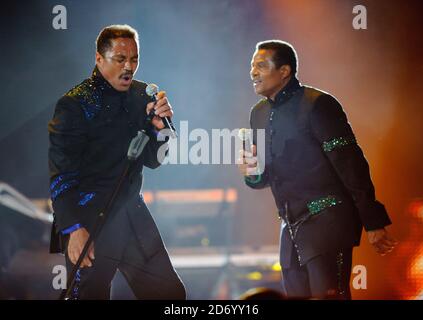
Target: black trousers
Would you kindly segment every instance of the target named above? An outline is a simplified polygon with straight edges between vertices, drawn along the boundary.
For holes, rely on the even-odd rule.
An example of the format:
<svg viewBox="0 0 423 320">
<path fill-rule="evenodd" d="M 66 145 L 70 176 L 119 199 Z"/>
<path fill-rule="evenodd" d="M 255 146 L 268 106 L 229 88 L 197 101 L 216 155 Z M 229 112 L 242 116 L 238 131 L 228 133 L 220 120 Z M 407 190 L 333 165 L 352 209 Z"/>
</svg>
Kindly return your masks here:
<svg viewBox="0 0 423 320">
<path fill-rule="evenodd" d="M 82 299 L 95 300 L 110 299 L 111 282 L 118 268 L 125 278 L 137 299 L 148 300 L 181 300 L 186 299 L 186 294 L 184 286 L 172 265 L 167 251 L 164 245 L 151 257 L 147 258 L 143 252 L 135 235 L 132 235 L 123 253 L 122 258 L 118 259 L 105 256 L 95 256 L 92 267 L 88 268 L 86 267 L 79 270 L 76 277 L 76 284 L 72 294 L 72 299 Z M 73 266 L 66 254 L 67 271 L 69 275 Z"/>
<path fill-rule="evenodd" d="M 315 257 L 302 266 L 300 266 L 295 250 L 292 250 L 291 263 L 290 267 L 282 269 L 283 282 L 287 297 L 292 298 L 308 299 L 312 298 L 323 299 L 351 299 L 351 294 L 349 285 L 351 273 L 352 261 L 352 248 L 348 248 L 320 255 Z"/>
</svg>

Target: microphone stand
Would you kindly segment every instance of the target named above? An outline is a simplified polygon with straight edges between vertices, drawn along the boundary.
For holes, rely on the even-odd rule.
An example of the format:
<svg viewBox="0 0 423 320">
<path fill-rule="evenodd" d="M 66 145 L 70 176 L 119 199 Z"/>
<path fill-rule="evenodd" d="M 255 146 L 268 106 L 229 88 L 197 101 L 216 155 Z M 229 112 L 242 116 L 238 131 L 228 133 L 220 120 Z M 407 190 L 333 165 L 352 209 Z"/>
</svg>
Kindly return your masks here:
<svg viewBox="0 0 423 320">
<path fill-rule="evenodd" d="M 81 265 L 82 261 L 86 255 L 92 243 L 96 240 L 102 229 L 121 189 L 123 183 L 131 168 L 142 152 L 150 138 L 143 129 L 142 131 L 138 131 L 137 136 L 134 137 L 131 142 L 128 151 L 128 160 L 124 169 L 115 187 L 111 196 L 107 202 L 105 208 L 100 213 L 97 218 L 93 229 L 90 233 L 90 235 L 81 253 L 68 278 L 66 289 L 62 290 L 59 300 L 65 300 L 72 291 L 75 285 L 76 275 Z"/>
</svg>

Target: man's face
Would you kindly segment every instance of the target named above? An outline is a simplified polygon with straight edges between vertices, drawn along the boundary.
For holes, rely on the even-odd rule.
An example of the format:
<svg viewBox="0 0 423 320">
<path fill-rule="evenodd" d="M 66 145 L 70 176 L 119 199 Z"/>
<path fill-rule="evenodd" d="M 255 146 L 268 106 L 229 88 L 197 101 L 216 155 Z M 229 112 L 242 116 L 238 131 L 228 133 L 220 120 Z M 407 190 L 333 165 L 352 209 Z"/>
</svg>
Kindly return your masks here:
<svg viewBox="0 0 423 320">
<path fill-rule="evenodd" d="M 266 49 L 260 49 L 254 53 L 251 63 L 250 77 L 253 81 L 254 90 L 256 94 L 261 95 L 265 97 L 273 99 L 280 90 L 284 87 L 287 82 L 286 66 L 281 66 L 281 68 L 277 69 L 273 61 L 273 55 L 274 51 Z"/>
<path fill-rule="evenodd" d="M 103 77 L 110 83 L 112 87 L 119 91 L 127 91 L 131 84 L 134 75 L 138 67 L 138 48 L 135 40 L 128 38 L 117 38 L 111 40 L 112 47 L 104 53 L 104 56 L 97 52 L 96 55 L 96 63 Z"/>
</svg>

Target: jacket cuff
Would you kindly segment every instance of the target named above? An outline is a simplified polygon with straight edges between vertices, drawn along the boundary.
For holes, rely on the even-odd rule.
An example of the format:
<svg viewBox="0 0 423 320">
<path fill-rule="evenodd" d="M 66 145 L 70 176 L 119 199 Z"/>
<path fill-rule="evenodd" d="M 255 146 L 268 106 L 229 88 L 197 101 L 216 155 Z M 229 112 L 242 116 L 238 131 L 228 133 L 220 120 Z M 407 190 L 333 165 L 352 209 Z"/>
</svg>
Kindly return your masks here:
<svg viewBox="0 0 423 320">
<path fill-rule="evenodd" d="M 79 194 L 78 190 L 72 189 L 56 198 L 52 203 L 54 218 L 56 225 L 58 234 L 59 233 L 69 227 L 77 224 L 83 222 L 82 218 L 78 212 L 81 207 L 77 202 L 81 200 Z"/>
<path fill-rule="evenodd" d="M 260 183 L 262 180 L 262 175 L 260 174 L 261 175 L 249 176 L 245 176 L 245 182 L 248 184 L 252 184 L 254 185 Z"/>
<path fill-rule="evenodd" d="M 371 231 L 384 228 L 392 223 L 383 204 L 377 201 L 375 201 L 368 209 L 368 216 L 366 216 L 362 217 L 362 222 L 366 231 Z"/>
<path fill-rule="evenodd" d="M 165 133 L 164 134 L 165 130 L 170 130 L 166 128 L 159 130 L 153 127 L 151 130 L 151 135 L 154 139 L 154 141 L 160 143 L 158 144 L 162 144 L 168 142 L 170 138 L 169 136 L 170 135 Z"/>
<path fill-rule="evenodd" d="M 64 235 L 72 233 L 72 232 L 77 230 L 78 229 L 82 228 L 82 225 L 78 223 L 74 225 L 61 231 L 61 234 Z"/>
</svg>

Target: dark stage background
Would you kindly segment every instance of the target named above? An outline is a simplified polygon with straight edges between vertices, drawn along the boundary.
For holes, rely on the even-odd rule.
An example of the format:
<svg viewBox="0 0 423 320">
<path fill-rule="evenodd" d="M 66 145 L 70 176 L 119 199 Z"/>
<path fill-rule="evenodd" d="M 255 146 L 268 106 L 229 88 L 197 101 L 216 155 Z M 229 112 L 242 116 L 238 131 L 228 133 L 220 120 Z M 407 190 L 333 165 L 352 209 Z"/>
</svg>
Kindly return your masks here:
<svg viewBox="0 0 423 320">
<path fill-rule="evenodd" d="M 109 24 L 126 23 L 136 28 L 140 35 L 140 66 L 135 78 L 159 84 L 167 93 L 175 111 L 174 122 L 187 121 L 190 129 L 237 128 L 248 126 L 249 108 L 257 101 L 249 77 L 250 61 L 257 41 L 275 38 L 292 42 L 299 56 L 299 78 L 302 83 L 318 87 L 333 94 L 341 101 L 369 162 L 378 198 L 386 205 L 393 222 L 390 232 L 401 242 L 394 252 L 384 257 L 377 256 L 364 237 L 361 247 L 355 251 L 354 264 L 367 267 L 367 289 L 352 290 L 354 299 L 414 299 L 423 297 L 423 112 L 422 9 L 421 1 L 286 0 L 150 1 L 67 1 L 15 1 L 1 5 L 0 32 L 1 36 L 0 165 L 0 179 L 33 200 L 48 199 L 47 126 L 58 98 L 89 75 L 94 65 L 95 39 L 100 29 Z M 253 191 L 244 186 L 235 165 L 166 165 L 156 171 L 146 170 L 144 188 L 148 192 L 220 189 L 237 193 L 229 202 L 231 225 L 230 245 L 241 248 L 258 248 L 278 245 L 279 229 L 275 206 L 269 190 Z M 17 252 L 11 265 L 3 270 L 9 276 L 8 287 L 16 291 L 29 283 L 37 293 L 11 296 L 25 298 L 43 298 L 41 285 L 34 285 L 33 274 L 49 285 L 52 267 L 58 260 L 49 261 L 44 243 L 34 249 L 30 245 Z M 368 30 L 356 30 L 352 27 L 353 7 L 359 4 L 367 8 Z M 67 30 L 56 30 L 52 27 L 53 7 L 59 3 L 67 8 Z M 192 272 L 181 272 L 194 293 L 203 277 L 193 278 Z M 152 205 L 153 213 L 165 232 L 167 223 L 160 206 Z M 212 218 L 206 222 L 208 228 L 220 228 Z M 250 287 L 256 286 L 253 275 L 247 270 Z M 211 248 L 214 243 L 204 243 L 203 238 L 200 246 Z M 192 294 L 193 297 L 209 298 L 213 296 Z M 221 215 L 221 207 L 211 209 Z M 31 263 L 37 263 L 37 268 L 31 268 Z M 217 244 L 224 247 L 228 242 Z"/>
</svg>

